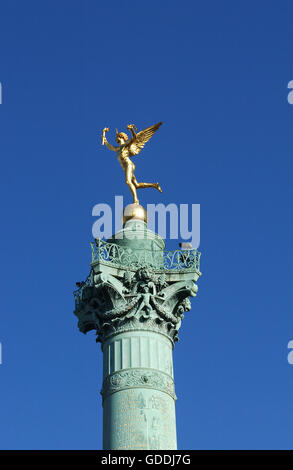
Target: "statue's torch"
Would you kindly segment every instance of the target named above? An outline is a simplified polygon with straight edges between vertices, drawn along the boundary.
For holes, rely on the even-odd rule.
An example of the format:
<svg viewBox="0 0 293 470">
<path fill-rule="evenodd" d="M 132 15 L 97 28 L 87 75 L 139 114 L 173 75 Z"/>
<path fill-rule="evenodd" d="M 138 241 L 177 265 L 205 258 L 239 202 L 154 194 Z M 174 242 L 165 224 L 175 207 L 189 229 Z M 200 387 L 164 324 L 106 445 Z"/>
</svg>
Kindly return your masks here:
<svg viewBox="0 0 293 470">
<path fill-rule="evenodd" d="M 102 145 L 104 145 L 106 140 L 106 138 L 105 133 L 109 131 L 109 128 L 105 128 L 103 129 L 102 138 Z"/>
</svg>

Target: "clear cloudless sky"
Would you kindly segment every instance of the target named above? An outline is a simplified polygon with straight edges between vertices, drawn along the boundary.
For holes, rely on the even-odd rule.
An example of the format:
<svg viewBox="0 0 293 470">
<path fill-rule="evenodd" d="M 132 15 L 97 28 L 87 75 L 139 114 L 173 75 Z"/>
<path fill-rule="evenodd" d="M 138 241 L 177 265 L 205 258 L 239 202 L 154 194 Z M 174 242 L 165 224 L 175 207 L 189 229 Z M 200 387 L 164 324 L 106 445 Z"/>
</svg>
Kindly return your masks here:
<svg viewBox="0 0 293 470">
<path fill-rule="evenodd" d="M 75 281 L 83 280 L 89 272 L 93 204 L 102 202 L 114 205 L 114 195 L 123 195 L 126 204 L 132 201 L 115 155 L 101 146 L 97 138 L 106 125 L 110 127 L 109 140 L 113 140 L 115 126 L 122 130 L 131 121 L 141 129 L 161 120 L 164 124 L 137 159 L 137 179 L 158 180 L 164 189 L 163 195 L 150 188 L 140 192 L 141 203 L 184 203 L 201 205 L 201 272 L 198 296 L 192 300 L 192 312 L 186 313 L 174 354 L 178 443 L 180 449 L 292 449 L 292 404 L 293 366 L 288 363 L 288 343 L 293 337 L 292 284 L 292 190 L 293 106 L 288 103 L 288 81 L 293 80 L 292 1 L 232 1 L 116 0 L 52 0 L 48 2 L 3 0 L 0 13 L 0 81 L 3 85 L 0 112 L 1 198 L 1 296 L 0 341 L 3 349 L 0 370 L 0 449 L 100 449 L 102 445 L 102 406 L 100 392 L 102 377 L 102 352 L 93 332 L 82 336 L 73 313 Z M 176 249 L 178 241 L 166 240 L 168 248 Z"/>
</svg>

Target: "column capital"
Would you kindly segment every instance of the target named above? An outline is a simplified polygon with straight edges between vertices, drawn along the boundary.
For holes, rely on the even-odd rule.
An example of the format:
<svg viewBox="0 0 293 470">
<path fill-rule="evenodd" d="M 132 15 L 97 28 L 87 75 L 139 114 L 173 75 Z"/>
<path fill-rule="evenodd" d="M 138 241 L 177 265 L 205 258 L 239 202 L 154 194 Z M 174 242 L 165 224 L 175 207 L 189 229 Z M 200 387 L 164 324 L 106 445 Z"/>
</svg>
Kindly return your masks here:
<svg viewBox="0 0 293 470">
<path fill-rule="evenodd" d="M 79 329 L 84 333 L 93 329 L 97 331 L 97 341 L 103 342 L 111 335 L 126 331 L 139 330 L 155 331 L 165 335 L 173 342 L 178 341 L 178 332 L 185 312 L 191 310 L 190 297 L 195 296 L 198 289 L 196 282 L 200 275 L 199 266 L 200 253 L 195 250 L 186 250 L 164 251 L 154 236 L 146 239 L 130 239 L 120 238 L 105 242 L 97 239 L 92 245 L 92 260 L 90 273 L 85 282 L 81 283 L 78 290 L 74 292 L 76 304 L 75 313 L 79 320 Z"/>
</svg>

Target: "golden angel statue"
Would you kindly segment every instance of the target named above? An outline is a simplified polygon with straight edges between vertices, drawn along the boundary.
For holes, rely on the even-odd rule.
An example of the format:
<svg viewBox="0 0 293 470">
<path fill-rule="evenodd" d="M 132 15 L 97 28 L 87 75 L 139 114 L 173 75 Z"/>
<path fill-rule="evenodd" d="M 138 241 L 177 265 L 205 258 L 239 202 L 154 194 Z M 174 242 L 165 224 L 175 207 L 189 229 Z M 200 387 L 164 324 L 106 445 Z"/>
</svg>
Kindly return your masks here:
<svg viewBox="0 0 293 470">
<path fill-rule="evenodd" d="M 109 130 L 109 128 L 104 128 L 102 135 L 102 145 L 106 145 L 111 150 L 117 152 L 118 160 L 124 171 L 126 179 L 126 183 L 130 189 L 133 196 L 133 201 L 135 204 L 139 204 L 136 190 L 139 188 L 145 188 L 152 187 L 161 192 L 163 191 L 158 183 L 146 183 L 142 182 L 138 183 L 134 174 L 135 166 L 130 157 L 137 155 L 141 151 L 145 144 L 153 135 L 161 125 L 162 121 L 156 124 L 136 133 L 137 129 L 133 124 L 128 124 L 127 129 L 130 130 L 132 135 L 129 140 L 127 133 L 116 131 L 116 142 L 120 145 L 114 146 L 107 141 L 106 134 Z"/>
</svg>

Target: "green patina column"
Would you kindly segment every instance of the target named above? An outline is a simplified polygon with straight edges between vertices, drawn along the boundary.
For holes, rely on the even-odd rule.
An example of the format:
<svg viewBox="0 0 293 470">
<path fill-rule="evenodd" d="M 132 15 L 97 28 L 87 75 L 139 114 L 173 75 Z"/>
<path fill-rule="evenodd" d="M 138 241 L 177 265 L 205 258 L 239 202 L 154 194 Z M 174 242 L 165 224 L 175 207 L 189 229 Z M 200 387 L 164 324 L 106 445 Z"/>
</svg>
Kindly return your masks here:
<svg viewBox="0 0 293 470">
<path fill-rule="evenodd" d="M 103 448 L 111 450 L 118 449 L 137 449 L 158 450 L 177 449 L 175 410 L 176 397 L 175 393 L 172 355 L 174 344 L 178 339 L 178 333 L 184 312 L 191 309 L 189 296 L 195 296 L 197 292 L 196 282 L 200 276 L 199 263 L 200 254 L 195 250 L 166 251 L 164 240 L 148 229 L 144 220 L 129 217 L 122 230 L 106 241 L 96 240 L 92 244 L 92 259 L 90 275 L 75 293 L 76 308 L 75 313 L 79 320 L 79 330 L 84 333 L 91 330 L 97 330 L 97 341 L 101 342 L 103 354 L 103 384 L 101 393 L 103 401 Z"/>
</svg>

